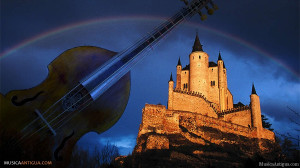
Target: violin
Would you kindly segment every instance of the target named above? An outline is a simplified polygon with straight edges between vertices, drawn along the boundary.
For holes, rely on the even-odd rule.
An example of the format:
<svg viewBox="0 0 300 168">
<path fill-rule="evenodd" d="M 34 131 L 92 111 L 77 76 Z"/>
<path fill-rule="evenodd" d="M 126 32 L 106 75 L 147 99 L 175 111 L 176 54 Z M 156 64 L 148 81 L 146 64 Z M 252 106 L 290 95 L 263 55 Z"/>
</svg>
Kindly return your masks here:
<svg viewBox="0 0 300 168">
<path fill-rule="evenodd" d="M 205 7 L 211 15 L 213 10 L 207 6 L 210 4 L 215 10 L 218 7 L 210 0 L 194 0 L 190 3 L 186 0 L 185 1 L 186 6 L 165 22 L 149 33 L 136 43 L 123 51 L 118 53 L 101 48 L 92 46 L 80 46 L 67 50 L 60 55 L 48 65 L 48 76 L 43 82 L 35 87 L 28 89 L 11 91 L 5 95 L 0 94 L 0 149 L 2 165 L 6 161 L 51 161 L 53 167 L 66 167 L 69 165 L 73 147 L 80 138 L 88 132 L 94 131 L 98 133 L 104 132 L 114 125 L 122 115 L 126 107 L 129 98 L 130 88 L 130 69 L 144 57 L 143 53 L 151 46 L 155 45 L 159 40 L 187 18 L 192 17 L 195 13 L 199 13 L 203 21 L 207 17 L 199 11 Z"/>
</svg>

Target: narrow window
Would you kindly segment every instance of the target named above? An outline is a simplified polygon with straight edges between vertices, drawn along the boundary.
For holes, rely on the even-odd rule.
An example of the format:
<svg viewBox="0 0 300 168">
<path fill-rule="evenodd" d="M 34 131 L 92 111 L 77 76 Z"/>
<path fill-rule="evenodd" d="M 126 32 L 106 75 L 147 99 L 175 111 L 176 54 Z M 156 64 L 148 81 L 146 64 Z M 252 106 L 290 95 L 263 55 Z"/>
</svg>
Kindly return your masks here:
<svg viewBox="0 0 300 168">
<path fill-rule="evenodd" d="M 201 56 L 199 54 L 199 59 L 201 59 Z"/>
</svg>

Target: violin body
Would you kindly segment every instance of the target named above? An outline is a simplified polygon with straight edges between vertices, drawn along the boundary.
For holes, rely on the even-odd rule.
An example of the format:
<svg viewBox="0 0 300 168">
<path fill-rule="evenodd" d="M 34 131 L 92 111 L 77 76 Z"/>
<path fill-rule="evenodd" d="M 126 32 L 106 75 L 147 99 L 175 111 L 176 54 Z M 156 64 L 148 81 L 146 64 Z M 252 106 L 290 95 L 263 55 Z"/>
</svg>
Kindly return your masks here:
<svg viewBox="0 0 300 168">
<path fill-rule="evenodd" d="M 52 161 L 55 167 L 66 167 L 69 163 L 73 148 L 77 141 L 86 133 L 92 131 L 100 133 L 108 129 L 116 123 L 123 113 L 128 102 L 130 89 L 130 74 L 129 72 L 110 88 L 100 97 L 81 111 L 76 111 L 69 110 L 62 117 L 54 118 L 63 112 L 63 103 L 56 104 L 53 108 L 49 108 L 76 86 L 84 78 L 117 53 L 97 47 L 87 46 L 82 46 L 67 50 L 48 65 L 49 72 L 47 78 L 40 84 L 33 88 L 24 90 L 12 91 L 5 95 L 0 94 L 0 134 L 1 138 L 0 145 L 1 160 L 8 161 L 14 160 L 25 161 Z M 40 112 L 48 123 L 55 131 L 55 136 L 36 111 Z M 89 93 L 83 88 L 83 94 Z"/>
</svg>

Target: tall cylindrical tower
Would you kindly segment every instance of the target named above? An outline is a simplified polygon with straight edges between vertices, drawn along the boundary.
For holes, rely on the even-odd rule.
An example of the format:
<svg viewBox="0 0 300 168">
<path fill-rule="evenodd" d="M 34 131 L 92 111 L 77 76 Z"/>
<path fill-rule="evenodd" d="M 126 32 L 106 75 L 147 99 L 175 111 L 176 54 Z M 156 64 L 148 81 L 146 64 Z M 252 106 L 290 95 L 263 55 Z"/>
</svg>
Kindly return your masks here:
<svg viewBox="0 0 300 168">
<path fill-rule="evenodd" d="M 170 79 L 168 83 L 169 83 L 169 87 L 168 98 L 168 109 L 171 109 L 172 111 L 173 107 L 173 95 L 174 83 L 172 75 L 172 72 L 170 78 Z"/>
<path fill-rule="evenodd" d="M 252 88 L 252 94 L 250 96 L 251 106 L 251 110 L 252 126 L 257 128 L 258 134 L 262 129 L 262 125 L 261 112 L 260 101 L 259 97 L 256 93 L 256 91 L 253 83 Z"/>
<path fill-rule="evenodd" d="M 179 57 L 178 63 L 176 67 L 177 69 L 176 84 L 176 89 L 182 90 L 181 89 L 181 77 L 182 67 L 181 62 Z"/>
<path fill-rule="evenodd" d="M 189 77 L 190 91 L 194 91 L 202 93 L 205 97 L 207 97 L 208 91 L 208 62 L 209 58 L 208 54 L 203 51 L 199 38 L 197 33 L 195 40 L 192 52 L 189 56 L 190 62 L 190 72 Z"/>
<path fill-rule="evenodd" d="M 222 111 L 226 109 L 226 93 L 227 89 L 225 79 L 226 81 L 226 72 L 224 67 L 224 63 L 221 57 L 221 55 L 219 51 L 219 55 L 217 63 L 218 63 L 218 80 L 219 96 L 219 100 L 220 110 Z"/>
</svg>

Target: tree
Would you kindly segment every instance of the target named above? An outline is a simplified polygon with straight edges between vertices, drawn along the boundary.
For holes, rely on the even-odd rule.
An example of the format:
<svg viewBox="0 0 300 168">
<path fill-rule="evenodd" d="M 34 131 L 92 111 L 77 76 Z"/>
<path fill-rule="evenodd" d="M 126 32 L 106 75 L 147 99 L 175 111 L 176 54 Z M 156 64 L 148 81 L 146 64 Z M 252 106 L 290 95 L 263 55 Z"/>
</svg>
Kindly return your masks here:
<svg viewBox="0 0 300 168">
<path fill-rule="evenodd" d="M 97 165 L 97 167 L 112 167 L 114 163 L 115 158 L 119 156 L 120 156 L 118 147 L 115 145 L 113 145 L 108 142 L 107 143 L 99 152 L 99 149 L 97 148 L 95 148 L 94 155 L 94 159 Z"/>
<path fill-rule="evenodd" d="M 73 168 L 79 168 L 83 167 L 92 168 L 99 168 L 116 167 L 114 164 L 115 158 L 119 156 L 119 151 L 118 147 L 107 142 L 107 143 L 104 147 L 100 149 L 96 146 L 93 153 L 90 154 L 88 151 L 81 149 L 77 146 L 73 149 L 70 167 Z"/>
<path fill-rule="evenodd" d="M 263 128 L 270 129 L 268 130 L 272 131 L 275 129 L 271 128 L 272 124 L 267 121 L 269 119 L 267 118 L 263 115 L 261 115 L 262 120 L 262 124 Z"/>
<path fill-rule="evenodd" d="M 90 167 L 95 167 L 95 165 L 93 159 L 89 153 L 88 152 L 88 151 L 81 149 L 76 145 L 73 150 L 71 158 L 71 162 L 69 166 L 69 167 L 73 168 Z"/>
</svg>

